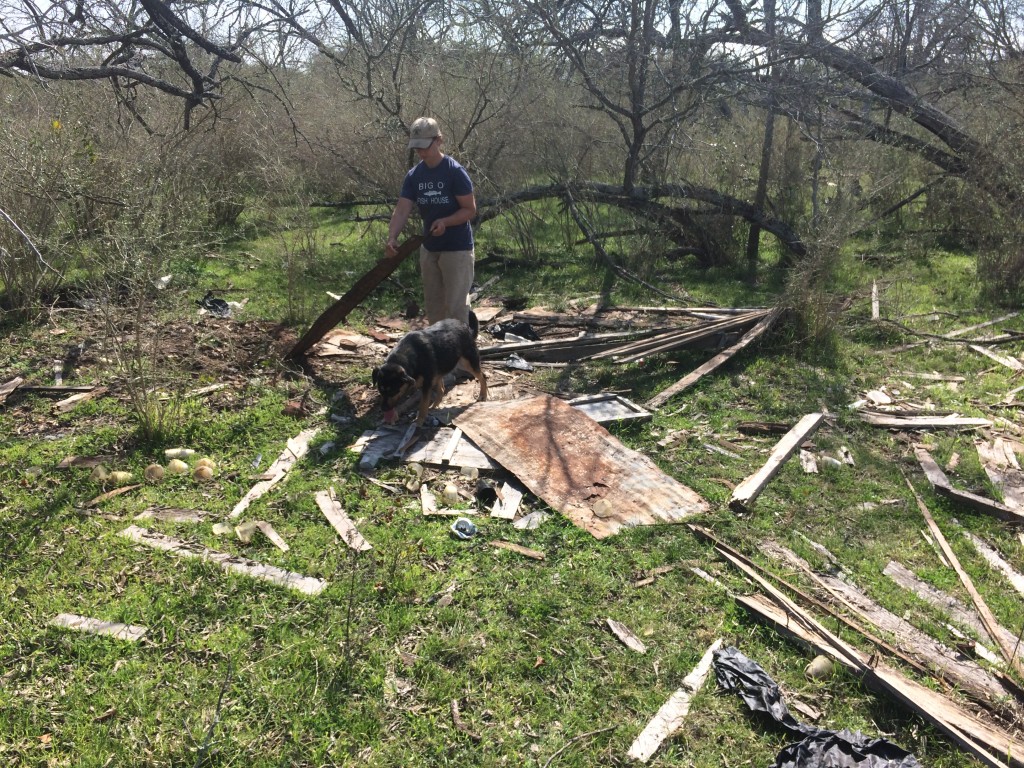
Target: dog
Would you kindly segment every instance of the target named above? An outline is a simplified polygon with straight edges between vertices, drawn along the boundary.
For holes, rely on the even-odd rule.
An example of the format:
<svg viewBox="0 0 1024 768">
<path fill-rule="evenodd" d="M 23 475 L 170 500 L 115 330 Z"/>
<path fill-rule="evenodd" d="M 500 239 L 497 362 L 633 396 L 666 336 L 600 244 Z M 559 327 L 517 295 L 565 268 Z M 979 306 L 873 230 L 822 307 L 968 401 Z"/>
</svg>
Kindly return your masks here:
<svg viewBox="0 0 1024 768">
<path fill-rule="evenodd" d="M 444 395 L 443 377 L 452 372 L 461 361 L 479 382 L 478 402 L 487 400 L 487 382 L 481 367 L 475 332 L 468 324 L 452 319 L 446 319 L 420 330 L 408 332 L 388 355 L 383 364 L 372 371 L 372 380 L 381 397 L 384 422 L 391 423 L 397 420 L 396 406 L 418 388 L 421 392 L 416 424 L 421 427 L 430 407 L 439 403 Z"/>
</svg>

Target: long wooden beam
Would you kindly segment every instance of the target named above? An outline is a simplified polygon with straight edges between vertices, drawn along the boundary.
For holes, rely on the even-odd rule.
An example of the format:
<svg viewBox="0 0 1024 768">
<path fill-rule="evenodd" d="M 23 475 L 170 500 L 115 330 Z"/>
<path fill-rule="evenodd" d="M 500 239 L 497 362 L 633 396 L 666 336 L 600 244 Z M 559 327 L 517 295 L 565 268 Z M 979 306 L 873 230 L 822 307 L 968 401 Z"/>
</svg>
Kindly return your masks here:
<svg viewBox="0 0 1024 768">
<path fill-rule="evenodd" d="M 344 320 L 351 311 L 357 306 L 410 255 L 419 248 L 423 240 L 422 236 L 413 236 L 403 243 L 394 257 L 381 259 L 366 273 L 339 299 L 319 316 L 310 328 L 286 355 L 285 360 L 294 360 L 300 358 L 329 331 Z"/>
</svg>

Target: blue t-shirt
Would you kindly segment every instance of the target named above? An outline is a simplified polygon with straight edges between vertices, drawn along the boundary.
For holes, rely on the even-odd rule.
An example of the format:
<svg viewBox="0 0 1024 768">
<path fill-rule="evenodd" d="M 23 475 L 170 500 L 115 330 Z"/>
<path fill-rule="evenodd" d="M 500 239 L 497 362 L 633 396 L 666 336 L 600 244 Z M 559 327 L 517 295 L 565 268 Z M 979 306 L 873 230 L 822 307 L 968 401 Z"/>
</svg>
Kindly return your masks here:
<svg viewBox="0 0 1024 768">
<path fill-rule="evenodd" d="M 412 200 L 417 206 L 423 220 L 424 246 L 431 251 L 454 251 L 471 250 L 473 246 L 473 235 L 470 222 L 448 228 L 441 237 L 431 237 L 429 233 L 432 225 L 437 219 L 451 215 L 461 207 L 455 197 L 471 194 L 473 190 L 471 179 L 465 169 L 456 161 L 446 154 L 436 168 L 431 168 L 421 161 L 409 171 L 404 180 L 400 197 Z"/>
</svg>

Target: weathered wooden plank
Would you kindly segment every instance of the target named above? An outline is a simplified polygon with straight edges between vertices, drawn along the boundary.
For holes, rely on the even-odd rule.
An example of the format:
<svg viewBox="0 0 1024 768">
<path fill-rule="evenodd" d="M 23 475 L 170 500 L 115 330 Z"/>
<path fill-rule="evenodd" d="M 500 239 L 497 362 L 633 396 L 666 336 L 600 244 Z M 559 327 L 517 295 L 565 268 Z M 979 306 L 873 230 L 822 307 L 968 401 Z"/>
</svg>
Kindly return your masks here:
<svg viewBox="0 0 1024 768">
<path fill-rule="evenodd" d="M 647 407 L 655 408 L 659 407 L 672 397 L 687 389 L 705 375 L 715 370 L 726 362 L 743 349 L 768 331 L 781 315 L 781 309 L 776 309 L 766 315 L 735 344 L 718 354 L 681 379 L 646 402 Z"/>
<path fill-rule="evenodd" d="M 710 507 L 700 496 L 665 473 L 648 457 L 623 445 L 598 424 L 563 401 L 546 395 L 516 401 L 477 403 L 455 418 L 455 422 L 481 449 L 519 479 L 527 489 L 597 538 L 610 536 L 627 526 L 680 522 L 692 515 L 707 511 Z"/>
<path fill-rule="evenodd" d="M 892 613 L 849 582 L 830 574 L 813 572 L 809 565 L 791 551 L 774 543 L 769 547 L 762 547 L 763 551 L 774 557 L 783 556 L 788 560 L 798 562 L 801 568 L 843 605 L 882 632 L 894 638 L 896 647 L 931 669 L 937 670 L 940 676 L 962 688 L 977 699 L 997 708 L 1007 698 L 1006 691 L 999 682 L 973 660 L 961 657 L 954 651 L 915 627 L 902 617 Z"/>
<path fill-rule="evenodd" d="M 915 455 L 928 480 L 934 488 L 949 488 L 951 485 L 947 477 L 939 465 L 934 460 L 926 449 L 920 445 L 915 445 L 914 448 Z"/>
<path fill-rule="evenodd" d="M 977 441 L 976 448 L 979 459 L 989 479 L 1001 492 L 1004 504 L 1011 509 L 1020 510 L 1024 509 L 1024 475 L 1016 458 L 1012 444 L 1000 437 L 990 441 Z"/>
<path fill-rule="evenodd" d="M 767 461 L 759 470 L 742 481 L 733 491 L 729 506 L 740 511 L 748 510 L 765 487 L 780 470 L 783 464 L 820 426 L 824 419 L 824 414 L 815 412 L 804 416 L 776 445 Z"/>
<path fill-rule="evenodd" d="M 109 636 L 121 640 L 135 642 L 141 639 L 148 631 L 146 627 L 115 622 L 108 622 L 97 619 L 69 613 L 60 613 L 47 623 L 52 626 L 75 630 L 90 634 Z"/>
<path fill-rule="evenodd" d="M 944 612 L 951 621 L 970 629 L 983 639 L 991 639 L 985 626 L 978 613 L 958 600 L 921 579 L 912 571 L 896 561 L 890 561 L 883 570 L 883 574 L 901 587 L 913 593 L 923 601 Z M 1014 634 L 1000 625 L 997 630 L 1005 643 L 1015 646 L 1017 638 Z M 1017 647 L 1017 656 L 1024 654 L 1024 647 Z"/>
<path fill-rule="evenodd" d="M 532 549 L 510 542 L 502 540 L 493 540 L 488 543 L 493 547 L 508 550 L 535 560 L 544 560 L 546 555 L 542 552 Z"/>
<path fill-rule="evenodd" d="M 858 413 L 858 417 L 863 421 L 874 426 L 898 429 L 931 429 L 957 427 L 971 428 L 978 427 L 991 427 L 992 423 L 989 419 L 967 417 L 945 416 L 901 416 L 897 414 L 883 414 L 872 412 L 864 411 Z"/>
<path fill-rule="evenodd" d="M 997 550 L 970 532 L 965 530 L 965 535 L 990 566 L 1000 572 L 1017 592 L 1024 597 L 1024 576 L 1015 570 L 1000 554 Z"/>
<path fill-rule="evenodd" d="M 998 632 L 998 624 L 983 598 L 977 591 L 971 579 L 961 565 L 923 501 L 907 479 L 906 484 L 913 494 L 919 508 L 939 546 L 957 574 L 972 600 L 990 637 L 994 640 L 1002 655 L 1019 674 L 1024 676 L 1024 666 L 1014 653 L 1014 646 L 1004 642 Z"/>
<path fill-rule="evenodd" d="M 313 427 L 299 433 L 295 438 L 291 438 L 287 441 L 285 449 L 272 464 L 264 475 L 268 479 L 262 480 L 252 487 L 231 511 L 229 517 L 233 519 L 241 515 L 250 505 L 254 501 L 264 495 L 279 482 L 283 480 L 294 464 L 308 453 L 310 442 L 319 430 L 319 427 Z"/>
<path fill-rule="evenodd" d="M 680 688 L 673 693 L 633 742 L 627 754 L 630 759 L 645 763 L 651 758 L 661 744 L 677 732 L 688 714 L 692 700 L 703 686 L 711 670 L 714 652 L 722 647 L 723 641 L 718 638 L 705 652 L 695 667 L 683 680 Z"/>
<path fill-rule="evenodd" d="M 344 542 L 352 549 L 358 551 L 366 551 L 372 549 L 372 545 L 361 535 L 354 523 L 344 511 L 337 499 L 333 489 L 317 492 L 315 498 L 318 506 L 324 515 L 341 537 Z"/>
<path fill-rule="evenodd" d="M 492 508 L 491 517 L 502 519 L 510 520 L 514 519 L 524 494 L 522 490 L 511 483 L 505 481 L 499 490 L 499 497 L 495 502 Z"/>
<path fill-rule="evenodd" d="M 313 324 L 286 355 L 285 359 L 297 359 L 303 355 L 329 331 L 344 320 L 352 310 L 356 307 L 411 254 L 418 250 L 424 239 L 420 236 L 413 236 L 403 243 L 394 257 L 386 257 L 380 260 L 366 273 L 337 301 L 320 315 Z"/>
<path fill-rule="evenodd" d="M 264 564 L 245 558 L 209 549 L 205 547 L 144 529 L 133 525 L 121 531 L 120 535 L 134 542 L 181 557 L 198 559 L 219 565 L 223 570 L 248 576 L 293 589 L 309 595 L 319 594 L 328 584 L 322 579 L 306 576 L 277 567 Z"/>
<path fill-rule="evenodd" d="M 638 653 L 645 654 L 647 649 L 645 645 L 628 626 L 621 622 L 610 618 L 606 618 L 606 623 L 612 632 L 625 646 Z"/>
<path fill-rule="evenodd" d="M 1024 371 L 1024 364 L 1015 358 L 999 354 L 989 348 L 974 344 L 969 344 L 969 348 L 991 359 L 1015 372 Z"/>
<path fill-rule="evenodd" d="M 198 523 L 209 517 L 210 513 L 202 510 L 159 506 L 154 506 L 146 509 L 134 517 L 135 520 L 139 520 L 154 519 L 166 522 L 183 522 Z"/>
<path fill-rule="evenodd" d="M 97 386 L 85 392 L 80 392 L 69 397 L 59 401 L 54 404 L 54 409 L 60 412 L 66 412 L 72 409 L 79 403 L 100 397 L 108 392 L 108 388 L 104 386 Z"/>
</svg>

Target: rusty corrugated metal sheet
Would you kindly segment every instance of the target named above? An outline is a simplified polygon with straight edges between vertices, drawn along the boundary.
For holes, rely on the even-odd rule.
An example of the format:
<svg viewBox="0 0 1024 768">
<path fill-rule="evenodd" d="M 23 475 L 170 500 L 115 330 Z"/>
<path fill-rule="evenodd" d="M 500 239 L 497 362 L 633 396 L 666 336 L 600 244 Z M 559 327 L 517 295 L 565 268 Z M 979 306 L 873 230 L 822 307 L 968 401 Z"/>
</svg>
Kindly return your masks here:
<svg viewBox="0 0 1024 768">
<path fill-rule="evenodd" d="M 693 515 L 707 511 L 710 507 L 698 494 L 660 470 L 650 458 L 623 445 L 592 419 L 560 400 L 546 395 L 517 401 L 475 404 L 455 419 L 455 423 L 489 456 L 518 477 L 530 491 L 597 538 L 610 536 L 627 526 L 678 523 Z M 596 503 L 607 499 L 608 507 Z"/>
</svg>

